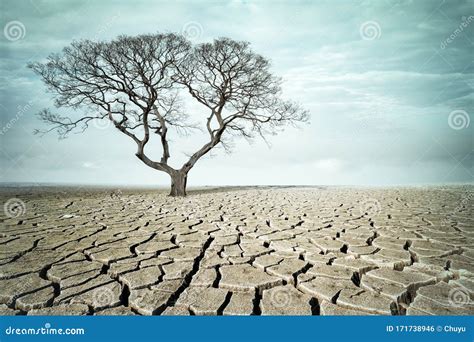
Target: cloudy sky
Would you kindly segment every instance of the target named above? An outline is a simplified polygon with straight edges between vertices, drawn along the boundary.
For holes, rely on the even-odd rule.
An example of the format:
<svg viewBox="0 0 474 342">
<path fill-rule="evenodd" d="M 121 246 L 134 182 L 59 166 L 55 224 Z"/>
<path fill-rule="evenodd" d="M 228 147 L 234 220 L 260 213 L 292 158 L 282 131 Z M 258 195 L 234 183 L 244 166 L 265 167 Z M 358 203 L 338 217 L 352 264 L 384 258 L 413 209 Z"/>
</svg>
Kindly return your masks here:
<svg viewBox="0 0 474 342">
<path fill-rule="evenodd" d="M 197 163 L 189 175 L 189 185 L 305 184 L 310 185 L 326 184 L 379 185 L 472 182 L 473 176 L 474 50 L 474 1 L 404 0 L 382 1 L 134 1 L 86 1 L 2 0 L 0 12 L 3 30 L 0 39 L 1 64 L 0 127 L 0 182 L 108 184 L 165 186 L 169 184 L 168 176 L 145 166 L 134 155 L 135 145 L 129 138 L 109 127 L 93 126 L 83 134 L 71 134 L 68 139 L 59 141 L 55 133 L 40 137 L 32 134 L 34 129 L 43 127 L 35 114 L 44 107 L 52 107 L 51 98 L 38 77 L 25 67 L 28 61 L 40 61 L 77 39 L 111 39 L 120 34 L 134 35 L 157 32 L 185 32 L 195 44 L 223 36 L 250 42 L 254 50 L 271 60 L 273 71 L 284 79 L 284 95 L 304 105 L 311 112 L 311 122 L 269 138 L 269 145 L 260 140 L 248 143 L 244 140 L 236 140 L 232 154 L 217 150 Z M 175 135 L 172 140 L 172 165 L 177 166 L 202 142 L 200 137 L 181 138 Z M 199 122 L 199 114 L 189 113 Z"/>
</svg>

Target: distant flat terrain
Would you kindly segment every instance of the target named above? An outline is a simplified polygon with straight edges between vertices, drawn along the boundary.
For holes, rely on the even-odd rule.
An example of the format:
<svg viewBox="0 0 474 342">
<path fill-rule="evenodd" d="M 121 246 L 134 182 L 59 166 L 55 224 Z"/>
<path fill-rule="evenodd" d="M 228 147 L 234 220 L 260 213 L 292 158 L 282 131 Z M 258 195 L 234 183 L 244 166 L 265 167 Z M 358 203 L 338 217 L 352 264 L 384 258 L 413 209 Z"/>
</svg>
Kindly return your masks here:
<svg viewBox="0 0 474 342">
<path fill-rule="evenodd" d="M 59 315 L 312 315 L 474 315 L 474 185 L 454 186 L 391 188 L 307 187 L 260 187 L 204 188 L 191 190 L 187 198 L 170 198 L 165 190 L 68 187 L 0 187 L 2 210 L 0 220 L 0 314 Z"/>
</svg>

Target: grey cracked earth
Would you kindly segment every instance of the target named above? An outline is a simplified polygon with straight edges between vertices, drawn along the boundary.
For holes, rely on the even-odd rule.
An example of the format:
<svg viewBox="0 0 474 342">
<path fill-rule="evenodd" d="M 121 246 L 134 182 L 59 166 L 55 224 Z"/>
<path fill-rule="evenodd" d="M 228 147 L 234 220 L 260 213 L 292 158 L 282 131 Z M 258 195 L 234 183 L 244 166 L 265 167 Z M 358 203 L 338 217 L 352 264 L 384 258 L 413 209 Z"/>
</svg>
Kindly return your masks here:
<svg viewBox="0 0 474 342">
<path fill-rule="evenodd" d="M 0 315 L 332 315 L 474 315 L 474 249 L 473 186 L 465 186 L 412 188 L 353 188 L 331 187 L 300 188 L 292 187 L 230 188 L 195 190 L 186 198 L 169 198 L 164 191 L 130 189 L 126 190 L 70 188 L 2 188 L 0 192 L 3 208 L 0 234 Z"/>
</svg>

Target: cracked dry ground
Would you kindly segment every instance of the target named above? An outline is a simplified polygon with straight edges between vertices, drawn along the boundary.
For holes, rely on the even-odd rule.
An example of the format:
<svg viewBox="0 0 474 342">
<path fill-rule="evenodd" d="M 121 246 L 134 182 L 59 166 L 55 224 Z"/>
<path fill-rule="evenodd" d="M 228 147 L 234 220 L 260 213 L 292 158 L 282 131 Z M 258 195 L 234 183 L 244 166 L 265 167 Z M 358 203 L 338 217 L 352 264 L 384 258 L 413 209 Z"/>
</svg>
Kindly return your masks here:
<svg viewBox="0 0 474 342">
<path fill-rule="evenodd" d="M 254 188 L 195 191 L 187 198 L 169 198 L 164 191 L 60 188 L 5 188 L 1 190 L 2 204 L 13 197 L 26 203 L 26 211 L 16 218 L 1 216 L 0 246 L 0 314 L 55 315 L 308 315 L 458 315 L 474 313 L 474 230 L 472 186 L 457 187 L 380 189 L 321 188 Z"/>
</svg>

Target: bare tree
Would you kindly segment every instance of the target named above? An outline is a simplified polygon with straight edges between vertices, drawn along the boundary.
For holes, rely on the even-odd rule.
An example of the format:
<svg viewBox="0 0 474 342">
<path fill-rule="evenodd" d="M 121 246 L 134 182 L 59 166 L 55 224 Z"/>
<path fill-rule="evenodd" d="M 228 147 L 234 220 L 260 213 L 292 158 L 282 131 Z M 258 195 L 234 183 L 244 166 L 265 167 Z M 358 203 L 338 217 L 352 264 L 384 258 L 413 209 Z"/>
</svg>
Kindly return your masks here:
<svg viewBox="0 0 474 342">
<path fill-rule="evenodd" d="M 248 139 L 256 135 L 275 134 L 281 126 L 307 121 L 308 113 L 295 103 L 281 99 L 281 80 L 270 73 L 268 60 L 253 52 L 247 42 L 238 42 L 225 38 L 217 39 L 212 43 L 200 44 L 194 47 L 183 36 L 175 34 L 155 34 L 132 37 L 122 36 L 110 42 L 94 42 L 87 40 L 72 43 L 59 54 L 50 55 L 46 63 L 34 63 L 29 66 L 38 74 L 54 95 L 56 108 L 71 108 L 78 111 L 80 116 L 74 119 L 69 115 L 63 116 L 46 109 L 40 113 L 40 118 L 52 126 L 48 129 L 36 133 L 45 133 L 56 129 L 61 139 L 76 129 L 84 131 L 92 120 L 110 120 L 118 130 L 132 139 L 137 145 L 136 156 L 149 167 L 165 172 L 171 177 L 171 196 L 186 196 L 187 174 L 198 160 L 219 144 L 226 146 L 226 136 L 240 135 Z M 179 132 L 187 132 L 197 126 L 189 121 L 189 115 L 184 111 L 180 95 L 190 94 L 207 113 L 204 126 L 210 139 L 202 146 L 179 168 L 170 167 L 169 129 L 175 129 Z M 161 157 L 159 161 L 150 159 L 144 149 L 152 137 L 157 137 L 161 143 Z"/>
</svg>

